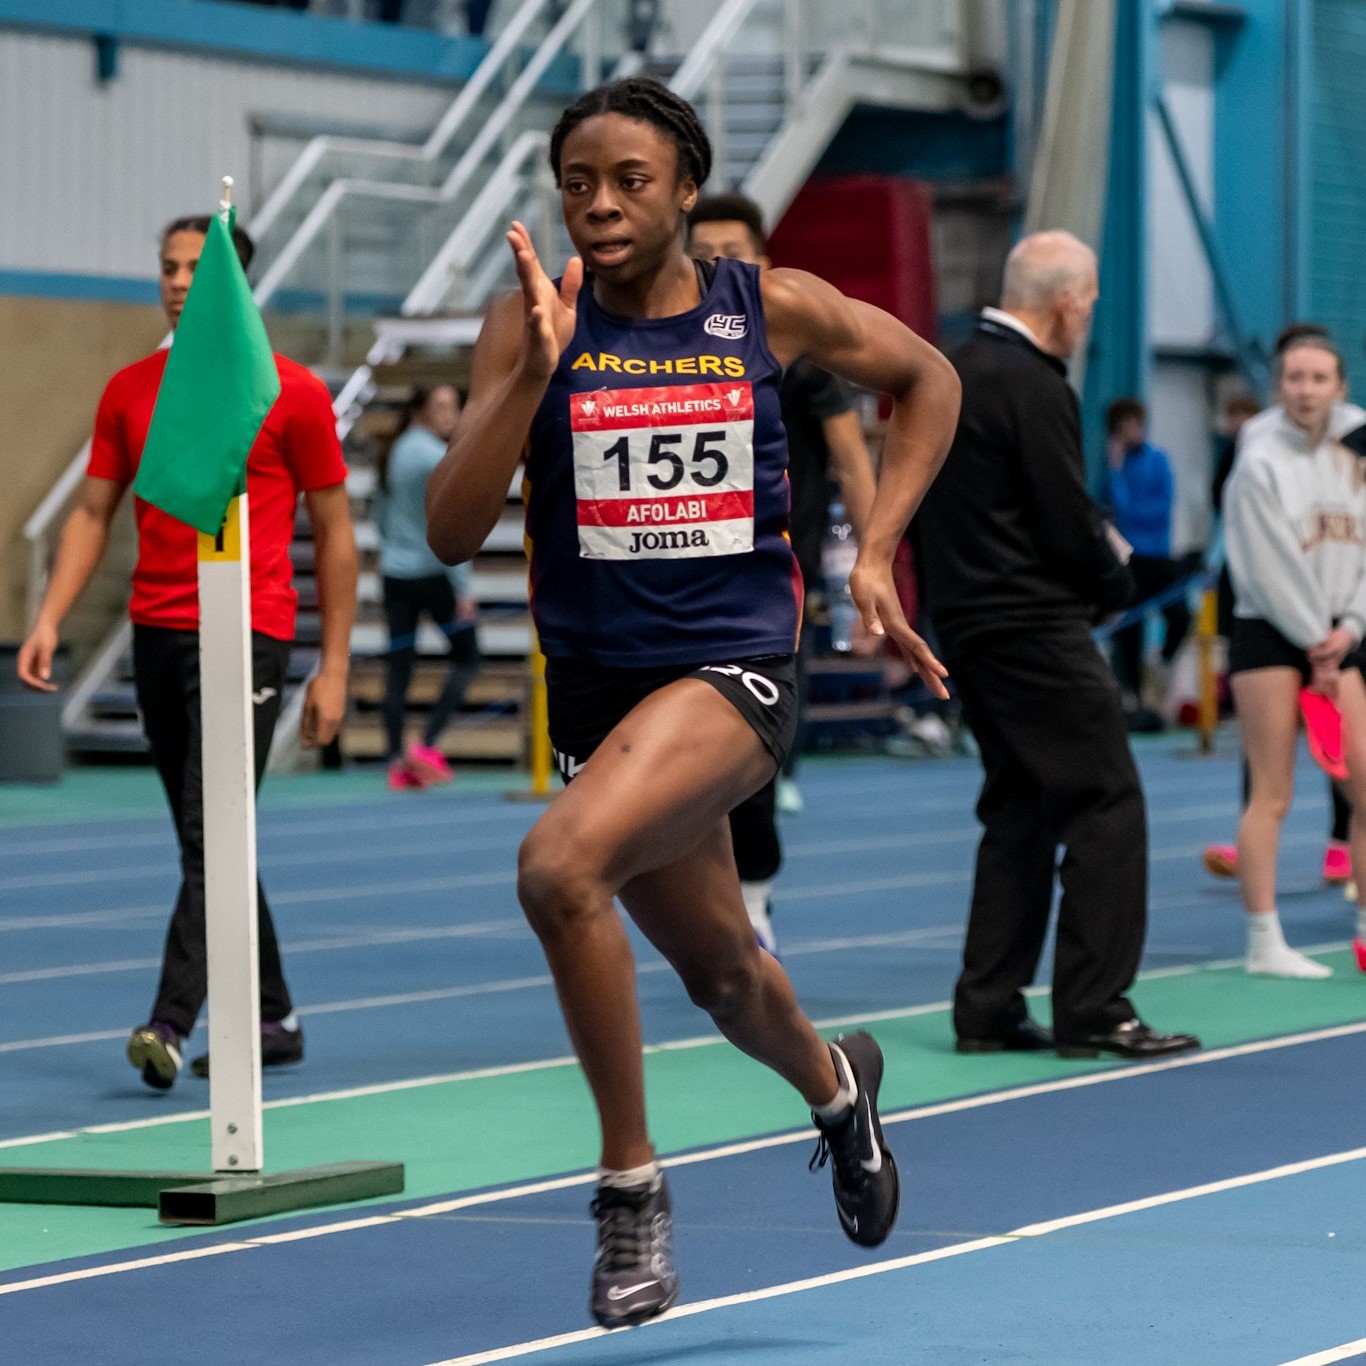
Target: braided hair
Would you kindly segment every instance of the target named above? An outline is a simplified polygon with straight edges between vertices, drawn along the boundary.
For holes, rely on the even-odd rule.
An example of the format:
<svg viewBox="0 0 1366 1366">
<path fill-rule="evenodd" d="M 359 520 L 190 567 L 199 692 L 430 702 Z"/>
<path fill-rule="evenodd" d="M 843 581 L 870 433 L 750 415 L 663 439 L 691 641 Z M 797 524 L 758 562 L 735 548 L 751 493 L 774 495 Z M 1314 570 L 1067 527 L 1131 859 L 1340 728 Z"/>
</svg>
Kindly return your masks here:
<svg viewBox="0 0 1366 1366">
<path fill-rule="evenodd" d="M 584 121 L 601 114 L 614 113 L 655 126 L 670 138 L 676 145 L 679 177 L 690 176 L 699 189 L 710 175 L 713 149 L 693 106 L 658 81 L 642 77 L 633 77 L 598 87 L 586 93 L 565 110 L 550 136 L 549 161 L 558 187 L 563 145 L 568 135 Z"/>
</svg>

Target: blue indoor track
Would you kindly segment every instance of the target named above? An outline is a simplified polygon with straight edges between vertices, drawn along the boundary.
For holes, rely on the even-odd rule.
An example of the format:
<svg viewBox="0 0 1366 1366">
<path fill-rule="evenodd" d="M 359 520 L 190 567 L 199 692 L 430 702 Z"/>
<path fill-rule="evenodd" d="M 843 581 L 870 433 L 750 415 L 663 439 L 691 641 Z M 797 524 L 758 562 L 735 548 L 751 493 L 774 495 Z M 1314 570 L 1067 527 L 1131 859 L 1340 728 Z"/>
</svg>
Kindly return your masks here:
<svg viewBox="0 0 1366 1366">
<path fill-rule="evenodd" d="M 538 808 L 502 800 L 491 778 L 421 794 L 387 794 L 379 774 L 270 781 L 261 800 L 261 866 L 307 1037 L 306 1063 L 266 1075 L 267 1143 L 310 1152 L 332 1133 L 395 1149 L 412 1155 L 405 1197 L 188 1234 L 157 1229 L 151 1211 L 73 1211 L 0 1204 L 0 1362 L 7 1366 L 453 1366 L 525 1358 L 544 1363 L 1023 1364 L 1030 1366 L 1314 1366 L 1366 1359 L 1366 985 L 1346 955 L 1354 909 L 1318 876 L 1328 817 L 1324 781 L 1306 761 L 1282 850 L 1281 909 L 1288 939 L 1334 966 L 1327 983 L 1266 983 L 1244 975 L 1237 884 L 1212 880 L 1199 865 L 1203 845 L 1230 840 L 1237 816 L 1238 761 L 1232 736 L 1214 758 L 1194 758 L 1184 736 L 1139 744 L 1151 824 L 1151 920 L 1138 1004 L 1157 1027 L 1199 1030 L 1207 1050 L 1150 1066 L 954 1056 L 947 1014 L 971 882 L 978 769 L 970 760 L 816 759 L 800 772 L 806 812 L 783 821 L 787 860 L 774 899 L 782 953 L 806 1010 L 824 1027 L 866 1021 L 889 1055 L 883 1119 L 903 1172 L 902 1220 L 884 1247 L 858 1250 L 838 1233 L 826 1171 L 807 1173 L 814 1137 L 783 1090 L 723 1047 L 654 953 L 637 940 L 652 1103 L 673 1188 L 682 1300 L 662 1321 L 608 1336 L 586 1317 L 592 1131 L 543 959 L 514 901 L 514 850 Z M 169 1095 L 146 1091 L 121 1056 L 128 1030 L 145 1015 L 175 881 L 173 837 L 144 774 L 129 772 L 127 802 L 0 823 L 0 1165 L 162 1164 L 174 1166 L 202 1128 L 207 1086 L 186 1076 Z"/>
</svg>

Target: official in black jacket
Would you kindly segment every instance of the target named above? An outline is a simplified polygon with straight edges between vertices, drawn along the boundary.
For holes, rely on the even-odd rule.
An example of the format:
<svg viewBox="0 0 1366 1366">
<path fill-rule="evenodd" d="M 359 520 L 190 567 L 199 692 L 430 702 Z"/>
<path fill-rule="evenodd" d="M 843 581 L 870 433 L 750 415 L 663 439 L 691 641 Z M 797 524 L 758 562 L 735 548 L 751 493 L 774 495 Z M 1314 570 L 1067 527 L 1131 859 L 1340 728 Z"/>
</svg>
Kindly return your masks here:
<svg viewBox="0 0 1366 1366">
<path fill-rule="evenodd" d="M 985 309 L 971 339 L 950 355 L 964 386 L 956 443 L 917 515 L 928 608 L 986 773 L 976 813 L 984 826 L 954 1017 L 960 1052 L 1056 1049 L 1065 1057 L 1093 1057 L 1103 1051 L 1135 1059 L 1199 1047 L 1193 1035 L 1156 1033 L 1140 1020 L 1126 996 L 1140 960 L 1146 924 L 1147 844 L 1144 800 L 1128 741 L 1118 687 L 1090 637 L 1094 622 L 1127 604 L 1133 592 L 1124 547 L 1085 490 L 1078 404 L 1063 363 L 1084 336 L 1098 291 L 1093 252 L 1067 233 L 1049 232 L 1024 238 L 1008 258 L 1001 309 Z M 1034 979 L 1048 924 L 1056 869 L 1063 885 L 1053 979 L 1054 1036 L 1029 1019 L 1023 989 Z"/>
</svg>

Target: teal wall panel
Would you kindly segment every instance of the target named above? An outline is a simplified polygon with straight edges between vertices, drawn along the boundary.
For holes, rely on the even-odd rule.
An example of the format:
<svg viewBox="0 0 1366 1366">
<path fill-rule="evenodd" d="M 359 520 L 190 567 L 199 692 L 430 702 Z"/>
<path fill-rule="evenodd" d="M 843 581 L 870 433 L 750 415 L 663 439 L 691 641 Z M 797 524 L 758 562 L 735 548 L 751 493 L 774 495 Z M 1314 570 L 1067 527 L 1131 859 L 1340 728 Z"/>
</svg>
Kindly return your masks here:
<svg viewBox="0 0 1366 1366">
<path fill-rule="evenodd" d="M 1312 315 L 1330 328 L 1344 348 L 1355 399 L 1366 397 L 1366 108 L 1363 103 L 1363 74 L 1366 70 L 1366 4 L 1360 0 L 1315 0 L 1312 17 L 1309 186 L 1310 232 L 1308 259 Z"/>
</svg>

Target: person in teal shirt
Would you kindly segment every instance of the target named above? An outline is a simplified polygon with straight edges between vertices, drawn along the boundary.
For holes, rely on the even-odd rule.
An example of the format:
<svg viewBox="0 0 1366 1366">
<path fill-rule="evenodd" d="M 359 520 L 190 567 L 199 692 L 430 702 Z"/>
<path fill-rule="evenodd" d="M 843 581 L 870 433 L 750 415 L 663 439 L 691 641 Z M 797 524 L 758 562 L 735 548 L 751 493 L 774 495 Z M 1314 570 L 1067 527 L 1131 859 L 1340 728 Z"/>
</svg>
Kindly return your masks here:
<svg viewBox="0 0 1366 1366">
<path fill-rule="evenodd" d="M 381 541 L 380 564 L 389 637 L 383 717 L 386 731 L 389 787 L 399 790 L 450 781 L 454 774 L 437 744 L 452 713 L 459 707 L 479 664 L 475 630 L 477 607 L 471 593 L 469 564 L 447 568 L 428 547 L 424 498 L 429 476 L 443 457 L 460 412 L 458 396 L 450 385 L 415 390 L 393 443 L 378 463 L 379 489 L 377 522 Z M 418 624 L 424 614 L 450 639 L 449 668 L 441 693 L 428 714 L 421 742 L 403 743 L 407 698 L 415 660 Z"/>
</svg>

